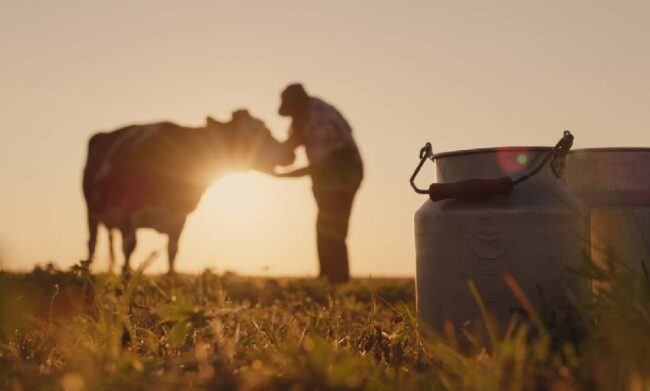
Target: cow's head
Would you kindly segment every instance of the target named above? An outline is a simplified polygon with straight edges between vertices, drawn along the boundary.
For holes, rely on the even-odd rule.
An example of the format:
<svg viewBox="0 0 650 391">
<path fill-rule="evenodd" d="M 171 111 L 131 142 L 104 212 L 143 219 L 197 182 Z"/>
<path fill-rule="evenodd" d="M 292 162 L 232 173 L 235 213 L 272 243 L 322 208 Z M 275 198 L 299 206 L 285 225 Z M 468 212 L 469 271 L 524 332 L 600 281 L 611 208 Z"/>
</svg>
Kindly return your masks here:
<svg viewBox="0 0 650 391">
<path fill-rule="evenodd" d="M 292 149 L 274 138 L 269 130 L 262 121 L 254 117 L 246 110 L 238 110 L 233 112 L 231 121 L 225 124 L 229 129 L 229 144 L 232 149 L 231 154 L 235 163 L 240 167 L 253 169 L 264 172 L 271 172 L 274 166 L 285 166 L 290 164 L 295 160 L 295 155 Z"/>
</svg>

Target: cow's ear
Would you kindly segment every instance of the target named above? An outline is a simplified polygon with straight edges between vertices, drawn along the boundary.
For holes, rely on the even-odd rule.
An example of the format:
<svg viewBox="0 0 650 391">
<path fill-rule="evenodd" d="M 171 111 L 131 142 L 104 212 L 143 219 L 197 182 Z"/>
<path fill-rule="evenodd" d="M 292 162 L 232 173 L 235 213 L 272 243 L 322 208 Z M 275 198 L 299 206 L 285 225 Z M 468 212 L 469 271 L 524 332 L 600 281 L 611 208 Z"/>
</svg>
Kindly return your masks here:
<svg viewBox="0 0 650 391">
<path fill-rule="evenodd" d="M 234 123 L 240 122 L 246 119 L 250 118 L 250 116 L 249 112 L 245 109 L 241 109 L 234 111 L 232 114 L 232 119 Z"/>
</svg>

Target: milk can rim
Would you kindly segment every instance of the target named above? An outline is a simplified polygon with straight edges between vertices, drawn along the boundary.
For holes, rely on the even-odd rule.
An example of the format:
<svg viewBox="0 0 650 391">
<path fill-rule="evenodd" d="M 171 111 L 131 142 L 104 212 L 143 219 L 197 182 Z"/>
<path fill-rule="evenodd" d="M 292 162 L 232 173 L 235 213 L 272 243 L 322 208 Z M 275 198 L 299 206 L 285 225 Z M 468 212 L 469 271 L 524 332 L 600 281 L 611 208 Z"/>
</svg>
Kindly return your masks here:
<svg viewBox="0 0 650 391">
<path fill-rule="evenodd" d="M 544 146 L 508 146 L 506 147 L 494 147 L 471 149 L 451 151 L 438 153 L 433 156 L 434 159 L 447 157 L 458 156 L 473 154 L 495 152 L 501 152 L 506 151 L 506 152 L 529 151 L 548 151 L 552 149 L 552 147 Z"/>
<path fill-rule="evenodd" d="M 574 149 L 570 151 L 570 154 L 582 152 L 650 152 L 650 147 L 596 147 L 592 148 L 584 148 Z"/>
</svg>

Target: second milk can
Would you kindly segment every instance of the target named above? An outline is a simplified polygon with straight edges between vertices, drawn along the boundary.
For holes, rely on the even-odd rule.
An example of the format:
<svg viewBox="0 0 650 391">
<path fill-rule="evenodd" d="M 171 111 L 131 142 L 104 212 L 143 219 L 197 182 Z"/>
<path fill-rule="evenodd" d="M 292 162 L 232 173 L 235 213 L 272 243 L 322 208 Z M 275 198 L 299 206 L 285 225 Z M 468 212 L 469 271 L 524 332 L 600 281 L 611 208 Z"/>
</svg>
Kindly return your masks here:
<svg viewBox="0 0 650 391">
<path fill-rule="evenodd" d="M 604 266 L 609 262 L 627 266 L 639 272 L 645 267 L 650 269 L 650 148 L 592 148 L 572 151 L 567 158 L 567 183 L 573 192 L 589 206 L 591 214 L 591 257 L 597 265 Z"/>
<path fill-rule="evenodd" d="M 589 283 L 571 270 L 580 266 L 583 255 L 589 248 L 589 215 L 587 207 L 567 189 L 563 177 L 564 159 L 574 139 L 568 131 L 556 147 L 516 147 L 477 149 L 443 153 L 429 156 L 435 163 L 435 181 L 428 190 L 418 189 L 413 181 L 428 154 L 423 148 L 420 164 L 410 181 L 417 192 L 431 195 L 415 215 L 417 309 L 421 319 L 441 332 L 448 323 L 455 327 L 480 324 L 481 317 L 478 305 L 469 288 L 469 282 L 473 281 L 488 311 L 502 332 L 507 326 L 513 313 L 522 311 L 522 305 L 504 279 L 504 275 L 510 274 L 535 308 L 570 309 L 567 291 L 580 298 L 589 293 Z"/>
</svg>

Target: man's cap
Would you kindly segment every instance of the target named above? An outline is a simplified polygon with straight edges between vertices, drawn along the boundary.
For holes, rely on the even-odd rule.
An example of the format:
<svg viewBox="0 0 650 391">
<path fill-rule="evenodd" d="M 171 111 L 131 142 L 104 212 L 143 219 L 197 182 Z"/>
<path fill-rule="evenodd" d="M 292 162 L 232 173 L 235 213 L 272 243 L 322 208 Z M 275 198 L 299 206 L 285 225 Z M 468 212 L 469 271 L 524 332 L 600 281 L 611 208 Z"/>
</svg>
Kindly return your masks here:
<svg viewBox="0 0 650 391">
<path fill-rule="evenodd" d="M 308 97 L 308 95 L 302 84 L 298 83 L 294 83 L 287 86 L 283 91 L 281 95 L 282 101 L 291 102 L 295 102 Z"/>
</svg>

